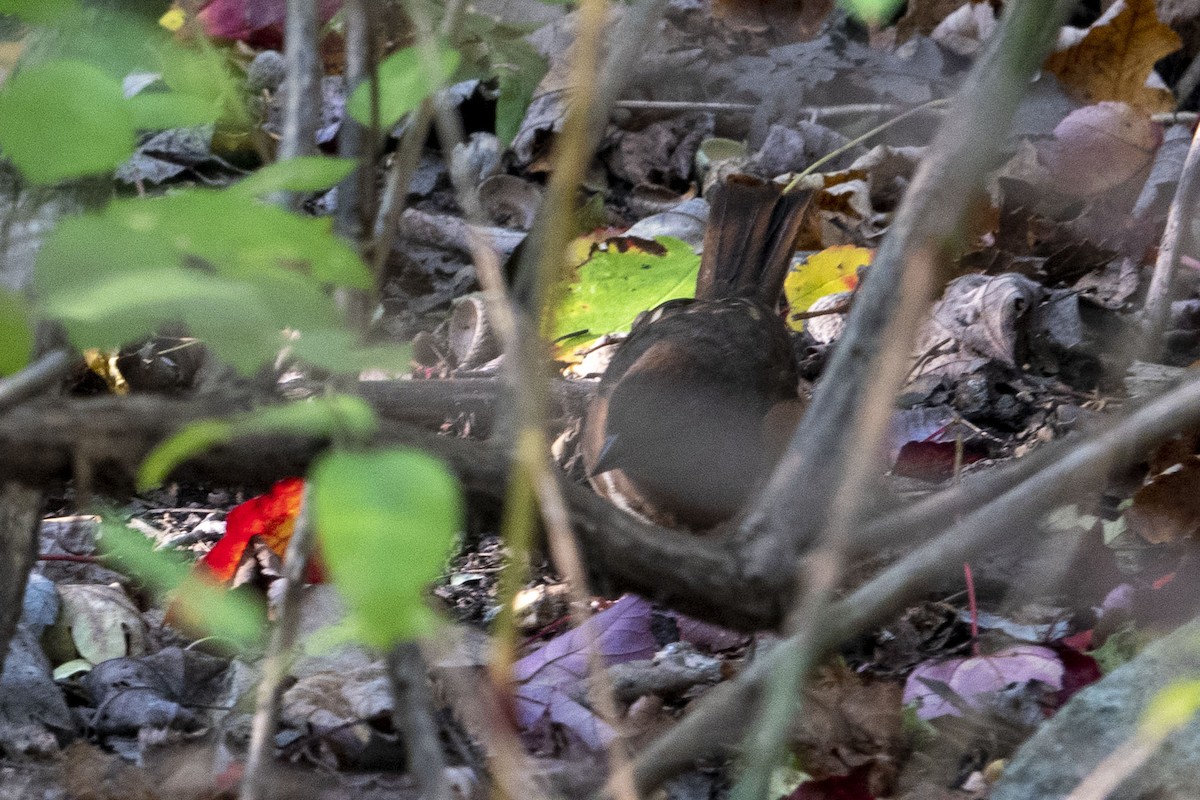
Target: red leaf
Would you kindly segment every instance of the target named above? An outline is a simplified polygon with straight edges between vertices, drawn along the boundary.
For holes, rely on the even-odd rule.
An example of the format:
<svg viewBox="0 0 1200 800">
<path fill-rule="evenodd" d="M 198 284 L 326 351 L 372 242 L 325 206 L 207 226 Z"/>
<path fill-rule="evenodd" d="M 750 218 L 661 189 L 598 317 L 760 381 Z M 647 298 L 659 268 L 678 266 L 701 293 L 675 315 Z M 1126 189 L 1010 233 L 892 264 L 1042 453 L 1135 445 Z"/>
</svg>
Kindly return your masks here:
<svg viewBox="0 0 1200 800">
<path fill-rule="evenodd" d="M 282 33 L 286 15 L 286 0 L 209 0 L 197 16 L 208 35 L 217 38 L 245 41 L 249 44 L 260 47 L 278 48 L 282 43 Z M 328 22 L 340 8 L 342 0 L 320 0 L 318 11 L 323 24 Z"/>
<path fill-rule="evenodd" d="M 227 516 L 225 534 L 201 561 L 220 581 L 231 581 L 252 536 L 260 536 L 272 551 L 282 558 L 293 531 L 303 495 L 304 481 L 300 478 L 289 478 L 277 482 L 270 493 L 253 498 L 235 507 Z"/>
<path fill-rule="evenodd" d="M 868 779 L 869 769 L 868 765 L 861 765 L 846 775 L 829 777 L 818 780 L 806 781 L 788 796 L 785 800 L 874 800 L 875 796 L 871 792 Z"/>
</svg>

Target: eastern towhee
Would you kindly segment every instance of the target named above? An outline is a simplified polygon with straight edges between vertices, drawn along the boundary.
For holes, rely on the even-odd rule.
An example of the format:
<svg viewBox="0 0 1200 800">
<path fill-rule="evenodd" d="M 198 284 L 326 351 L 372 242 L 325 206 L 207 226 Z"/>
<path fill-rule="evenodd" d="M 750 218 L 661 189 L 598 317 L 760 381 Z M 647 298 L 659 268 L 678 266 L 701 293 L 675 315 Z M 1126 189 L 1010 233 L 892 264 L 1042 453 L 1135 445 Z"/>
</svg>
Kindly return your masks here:
<svg viewBox="0 0 1200 800">
<path fill-rule="evenodd" d="M 582 440 L 583 460 L 594 489 L 620 507 L 662 525 L 706 529 L 726 520 L 739 510 L 775 464 L 803 410 L 798 391 L 798 377 L 789 335 L 777 306 L 807 202 L 807 193 L 782 194 L 780 186 L 746 176 L 736 176 L 714 189 L 694 300 L 670 300 L 641 315 L 612 358 L 585 418 Z"/>
</svg>

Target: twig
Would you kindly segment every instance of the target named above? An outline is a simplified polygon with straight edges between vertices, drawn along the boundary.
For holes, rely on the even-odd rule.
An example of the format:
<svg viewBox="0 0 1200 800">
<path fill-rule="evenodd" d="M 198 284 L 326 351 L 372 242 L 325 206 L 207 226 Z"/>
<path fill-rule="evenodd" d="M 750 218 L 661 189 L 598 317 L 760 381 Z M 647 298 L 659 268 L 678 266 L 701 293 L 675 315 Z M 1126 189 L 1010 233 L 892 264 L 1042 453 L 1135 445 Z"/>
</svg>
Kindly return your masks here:
<svg viewBox="0 0 1200 800">
<path fill-rule="evenodd" d="M 1038 520 L 1045 512 L 1096 485 L 1110 469 L 1142 456 L 1150 446 L 1175 432 L 1200 423 L 1200 377 L 1189 381 L 1142 407 L 1104 433 L 1076 447 L 1041 472 L 966 517 L 877 576 L 828 610 L 813 647 L 814 652 L 826 652 L 862 631 L 885 620 L 915 600 L 940 579 L 956 574 L 962 563 L 999 544 L 1018 545 L 1039 535 Z M 636 786 L 644 794 L 697 759 L 721 753 L 733 742 L 744 722 L 740 711 L 755 700 L 767 675 L 798 656 L 799 640 L 790 637 L 758 660 L 734 680 L 710 691 L 681 723 L 641 754 L 635 766 Z"/>
<path fill-rule="evenodd" d="M 316 148 L 315 139 L 321 105 L 320 83 L 321 67 L 319 60 L 319 20 L 316 0 L 287 0 L 287 13 L 285 25 L 285 61 L 288 91 L 285 102 L 283 131 L 278 150 L 279 161 L 314 153 Z"/>
<path fill-rule="evenodd" d="M 694 101 L 641 100 L 621 100 L 614 103 L 615 108 L 633 111 L 700 112 L 746 116 L 752 115 L 760 106 L 754 104 Z M 794 110 L 794 117 L 815 120 L 849 116 L 863 116 L 900 113 L 910 111 L 925 113 L 941 112 L 943 106 L 926 104 L 915 107 L 897 104 L 877 103 L 842 104 L 841 105 L 801 107 Z"/>
<path fill-rule="evenodd" d="M 1175 85 L 1176 108 L 1180 108 L 1187 103 L 1200 81 L 1200 54 L 1196 54 Z"/>
<path fill-rule="evenodd" d="M 1162 350 L 1161 339 L 1169 316 L 1172 290 L 1182 250 L 1192 244 L 1190 228 L 1200 200 L 1200 127 L 1193 136 L 1180 178 L 1170 207 L 1143 310 L 1143 323 L 1142 360 L 1156 360 Z"/>
<path fill-rule="evenodd" d="M 24 593 L 37 551 L 37 537 L 43 494 L 37 489 L 28 487 L 14 481 L 6 481 L 0 488 L 0 667 L 4 664 L 10 641 L 15 632 L 22 614 Z"/>
<path fill-rule="evenodd" d="M 338 150 L 341 157 L 357 160 L 356 169 L 338 185 L 336 217 L 338 232 L 353 241 L 360 242 L 367 232 L 366 221 L 372 218 L 372 204 L 378 136 L 378 80 L 374 65 L 374 51 L 370 28 L 371 4 L 366 0 L 345 0 L 342 11 L 344 30 L 346 69 L 345 76 L 347 96 L 364 83 L 369 86 L 373 124 L 366 129 L 350 115 L 345 115 L 338 136 Z"/>
<path fill-rule="evenodd" d="M 370 121 L 365 127 L 350 115 L 345 115 L 338 134 L 338 152 L 341 157 L 355 160 L 356 167 L 336 187 L 335 227 L 338 233 L 355 244 L 361 254 L 366 241 L 369 220 L 373 218 L 375 177 L 379 138 L 379 90 L 375 59 L 374 37 L 371 32 L 372 4 L 365 0 L 346 0 L 342 9 L 345 50 L 345 80 L 347 96 L 362 84 L 368 86 L 371 114 Z M 335 300 L 350 326 L 362 333 L 366 332 L 370 324 L 371 310 L 378 301 L 378 297 L 361 290 L 342 288 L 335 291 Z M 379 286 L 379 281 L 374 281 L 372 286 Z"/>
<path fill-rule="evenodd" d="M 60 349 L 48 353 L 15 374 L 0 380 L 0 414 L 49 388 L 60 381 L 69 373 L 72 361 L 71 355 L 68 351 Z"/>
<path fill-rule="evenodd" d="M 869 140 L 906 119 L 926 111 L 945 108 L 950 101 L 943 99 L 935 99 L 899 114 L 864 133 L 846 142 L 810 164 L 792 178 L 785 188 L 784 192 L 790 192 L 795 190 L 803 178 L 815 173 L 818 168 Z"/>
<path fill-rule="evenodd" d="M 815 551 L 801 564 L 797 580 L 802 593 L 788 618 L 796 655 L 773 673 L 758 712 L 758 724 L 746 740 L 747 768 L 734 791 L 734 800 L 756 800 L 768 795 L 772 774 L 783 758 L 787 733 L 802 697 L 800 689 L 824 653 L 817 645 L 831 595 L 841 581 L 851 552 L 852 533 L 862 514 L 863 500 L 879 470 L 879 460 L 892 414 L 894 399 L 905 377 L 910 343 L 916 337 L 924 320 L 925 298 L 931 294 L 937 271 L 934 252 L 918 251 L 906 271 L 906 277 L 881 351 L 874 357 L 874 374 L 868 383 L 857 426 L 847 433 L 846 445 L 852 455 L 847 461 L 846 474 L 836 493 L 827 527 L 822 532 Z"/>
<path fill-rule="evenodd" d="M 315 532 L 311 520 L 311 497 L 306 486 L 292 536 L 288 543 L 283 565 L 284 589 L 279 601 L 277 618 L 262 667 L 262 678 L 257 690 L 255 711 L 251 726 L 251 736 L 239 800 L 266 800 L 270 795 L 270 768 L 274 751 L 274 739 L 278 722 L 283 685 L 297 632 L 305 570 L 313 547 Z"/>
<path fill-rule="evenodd" d="M 1023 0 L 1008 5 L 999 31 L 971 71 L 917 173 L 866 280 L 860 286 L 845 329 L 808 412 L 774 474 L 736 532 L 739 541 L 756 551 L 748 573 L 752 580 L 779 581 L 767 576 L 790 567 L 828 522 L 837 487 L 844 478 L 848 454 L 842 445 L 847 431 L 853 429 L 860 398 L 864 396 L 875 363 L 863 354 L 879 353 L 914 252 L 927 251 L 944 263 L 952 257 L 970 199 L 991 162 L 995 130 L 1006 130 L 1020 98 L 1071 3 L 1059 0 L 1052 4 Z"/>
<path fill-rule="evenodd" d="M 1152 114 L 1150 118 L 1152 122 L 1167 125 L 1181 124 L 1190 125 L 1195 125 L 1200 118 L 1200 114 L 1196 112 L 1184 112 L 1176 111 L 1174 112 L 1163 112 Z"/>
<path fill-rule="evenodd" d="M 395 704 L 393 718 L 396 728 L 403 736 L 410 774 L 414 777 L 418 794 L 421 800 L 453 800 L 454 792 L 447 778 L 437 722 L 432 711 L 433 698 L 428 688 L 425 664 L 417 643 L 413 641 L 396 645 L 388 655 L 388 672 Z"/>
<path fill-rule="evenodd" d="M 1134 774 L 1158 749 L 1166 739 L 1166 735 L 1154 736 L 1140 731 L 1113 751 L 1091 772 L 1080 782 L 1064 800 L 1104 800 L 1127 778 Z"/>
</svg>

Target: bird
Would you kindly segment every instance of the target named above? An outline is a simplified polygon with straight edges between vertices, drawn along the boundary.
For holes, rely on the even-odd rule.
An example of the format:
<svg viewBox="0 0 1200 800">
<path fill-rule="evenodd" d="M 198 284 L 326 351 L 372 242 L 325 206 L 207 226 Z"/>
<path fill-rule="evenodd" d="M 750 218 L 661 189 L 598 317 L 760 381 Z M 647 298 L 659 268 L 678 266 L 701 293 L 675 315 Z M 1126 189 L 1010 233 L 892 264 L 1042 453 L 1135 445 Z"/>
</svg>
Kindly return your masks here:
<svg viewBox="0 0 1200 800">
<path fill-rule="evenodd" d="M 600 494 L 625 511 L 661 526 L 708 530 L 730 519 L 744 506 L 777 461 L 804 409 L 789 332 L 777 306 L 808 204 L 808 193 L 785 193 L 779 185 L 746 175 L 733 175 L 710 190 L 710 209 L 694 299 L 673 299 L 641 314 L 614 354 L 584 415 L 580 449 L 590 485 Z"/>
</svg>

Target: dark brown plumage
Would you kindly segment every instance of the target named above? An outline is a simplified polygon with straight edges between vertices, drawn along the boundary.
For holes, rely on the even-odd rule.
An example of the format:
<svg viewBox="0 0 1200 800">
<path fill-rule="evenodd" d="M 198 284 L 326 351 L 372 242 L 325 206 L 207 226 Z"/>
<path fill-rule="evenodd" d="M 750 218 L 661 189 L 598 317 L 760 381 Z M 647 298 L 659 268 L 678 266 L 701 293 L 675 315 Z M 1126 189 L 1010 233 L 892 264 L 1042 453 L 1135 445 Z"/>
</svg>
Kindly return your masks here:
<svg viewBox="0 0 1200 800">
<path fill-rule="evenodd" d="M 798 380 L 787 329 L 776 308 L 800 227 L 808 196 L 781 193 L 780 186 L 737 175 L 713 191 L 695 300 L 671 300 L 640 316 L 604 374 L 585 421 L 581 448 L 593 488 L 622 508 L 664 525 L 705 529 L 728 519 L 743 505 L 773 465 L 803 409 L 798 396 Z"/>
</svg>

